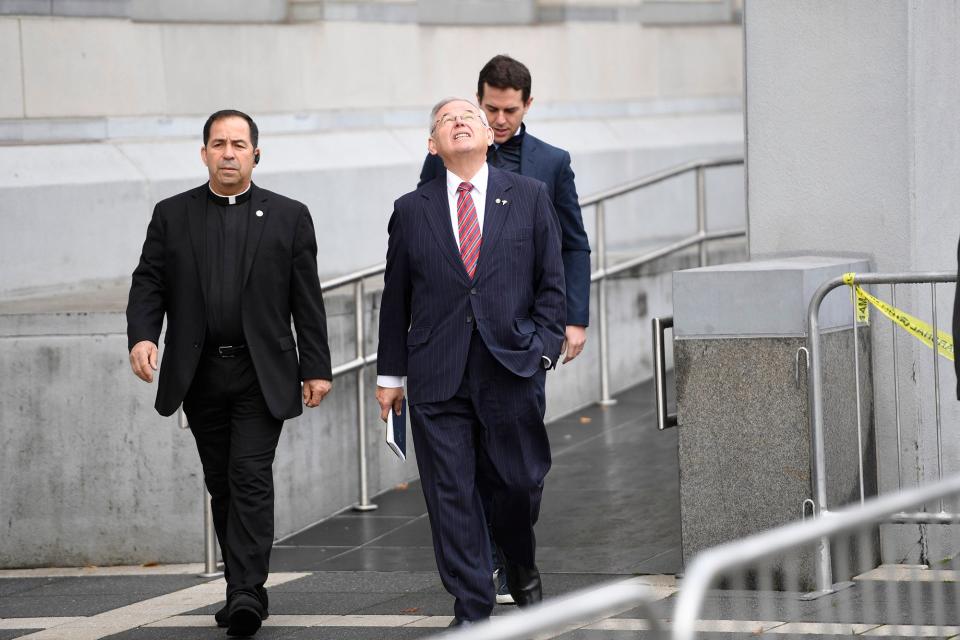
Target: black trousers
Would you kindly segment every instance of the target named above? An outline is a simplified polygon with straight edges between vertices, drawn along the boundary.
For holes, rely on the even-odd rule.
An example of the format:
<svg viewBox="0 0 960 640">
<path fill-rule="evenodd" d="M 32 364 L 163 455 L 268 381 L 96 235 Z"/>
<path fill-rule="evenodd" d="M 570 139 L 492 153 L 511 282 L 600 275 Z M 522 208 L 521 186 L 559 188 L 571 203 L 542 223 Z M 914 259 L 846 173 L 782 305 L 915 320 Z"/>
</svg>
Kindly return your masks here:
<svg viewBox="0 0 960 640">
<path fill-rule="evenodd" d="M 263 586 L 268 574 L 270 553 L 274 535 L 274 494 L 272 466 L 283 422 L 271 415 L 264 400 L 249 352 L 243 351 L 231 358 L 203 356 L 183 405 L 190 427 L 196 441 L 211 502 L 214 522 L 224 564 L 228 599 L 236 592 L 247 592 L 262 598 Z"/>
<path fill-rule="evenodd" d="M 455 396 L 443 402 L 414 404 L 410 408 L 412 432 L 423 491 L 428 510 L 437 565 L 444 587 L 455 597 L 454 614 L 463 620 L 479 620 L 489 616 L 495 603 L 487 519 L 491 525 L 492 536 L 508 561 L 529 568 L 535 567 L 535 527 L 539 514 L 544 479 L 552 463 L 549 444 L 543 420 L 545 371 L 539 371 L 531 378 L 518 377 L 504 368 L 488 351 L 478 333 L 473 334 L 465 375 Z"/>
</svg>

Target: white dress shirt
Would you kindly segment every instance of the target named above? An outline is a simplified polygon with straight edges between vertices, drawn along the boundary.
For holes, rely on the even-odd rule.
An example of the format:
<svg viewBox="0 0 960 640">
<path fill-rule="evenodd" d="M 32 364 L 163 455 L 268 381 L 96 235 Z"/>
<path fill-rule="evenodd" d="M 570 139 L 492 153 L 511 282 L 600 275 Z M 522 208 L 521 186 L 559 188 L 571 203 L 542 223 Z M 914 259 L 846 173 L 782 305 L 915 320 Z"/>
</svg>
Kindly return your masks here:
<svg viewBox="0 0 960 640">
<path fill-rule="evenodd" d="M 478 223 L 482 234 L 489 172 L 486 161 L 471 179 L 465 181 L 474 185 L 470 193 L 475 206 Z M 447 169 L 446 174 L 446 189 L 448 198 L 449 212 L 454 238 L 458 247 L 460 241 L 459 237 L 458 202 L 458 187 L 464 180 Z M 384 375 L 377 375 L 377 385 L 386 388 L 403 387 L 406 377 Z"/>
</svg>

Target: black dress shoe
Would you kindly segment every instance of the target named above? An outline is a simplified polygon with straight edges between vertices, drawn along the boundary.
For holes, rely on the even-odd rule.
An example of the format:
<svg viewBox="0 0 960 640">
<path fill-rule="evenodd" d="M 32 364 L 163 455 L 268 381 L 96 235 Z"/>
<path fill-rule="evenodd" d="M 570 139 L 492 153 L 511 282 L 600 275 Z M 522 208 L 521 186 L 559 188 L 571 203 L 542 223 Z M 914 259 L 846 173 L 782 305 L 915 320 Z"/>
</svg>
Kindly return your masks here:
<svg viewBox="0 0 960 640">
<path fill-rule="evenodd" d="M 542 585 L 539 572 L 536 567 L 528 568 L 519 565 L 508 563 L 506 568 L 508 588 L 518 606 L 524 607 L 532 605 L 542 601 Z"/>
<path fill-rule="evenodd" d="M 215 613 L 215 620 L 218 627 L 223 628 L 227 628 L 229 625 L 229 605 L 225 604 L 222 608 Z M 261 586 L 258 591 L 263 607 L 263 611 L 262 620 L 269 618 L 269 601 L 266 589 Z"/>
<path fill-rule="evenodd" d="M 225 628 L 229 626 L 229 613 L 228 611 L 229 607 L 226 603 L 225 605 L 214 614 L 214 615 L 217 626 L 221 628 Z"/>
<path fill-rule="evenodd" d="M 254 635 L 261 626 L 264 612 L 260 599 L 252 594 L 244 592 L 238 592 L 233 595 L 228 604 L 228 624 L 227 635 L 231 637 L 248 637 Z"/>
</svg>

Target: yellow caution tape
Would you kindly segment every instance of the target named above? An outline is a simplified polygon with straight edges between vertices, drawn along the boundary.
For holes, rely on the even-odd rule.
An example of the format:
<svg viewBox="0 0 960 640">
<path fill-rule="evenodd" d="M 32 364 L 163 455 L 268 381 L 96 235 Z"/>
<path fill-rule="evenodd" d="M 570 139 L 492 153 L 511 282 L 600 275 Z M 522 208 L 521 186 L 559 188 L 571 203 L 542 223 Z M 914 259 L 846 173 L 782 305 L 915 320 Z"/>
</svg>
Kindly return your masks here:
<svg viewBox="0 0 960 640">
<path fill-rule="evenodd" d="M 868 293 L 859 285 L 854 285 L 855 273 L 850 272 L 843 275 L 843 282 L 851 288 L 856 301 L 856 316 L 858 322 L 869 323 L 869 305 L 876 307 L 879 311 L 929 347 L 933 349 L 933 328 L 929 324 L 910 315 L 903 311 L 892 306 Z M 954 343 L 953 338 L 950 334 L 937 330 L 937 350 L 940 355 L 952 361 L 954 360 Z"/>
</svg>

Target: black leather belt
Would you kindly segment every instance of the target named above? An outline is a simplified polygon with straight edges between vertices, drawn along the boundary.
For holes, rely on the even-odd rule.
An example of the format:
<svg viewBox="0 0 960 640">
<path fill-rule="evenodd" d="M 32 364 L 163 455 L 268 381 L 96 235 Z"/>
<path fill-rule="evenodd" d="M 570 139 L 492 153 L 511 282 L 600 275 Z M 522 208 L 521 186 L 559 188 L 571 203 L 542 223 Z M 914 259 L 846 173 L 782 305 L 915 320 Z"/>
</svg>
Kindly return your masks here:
<svg viewBox="0 0 960 640">
<path fill-rule="evenodd" d="M 221 346 L 209 347 L 204 351 L 208 355 L 221 358 L 234 358 L 238 354 L 246 349 L 246 345 L 223 345 Z"/>
</svg>

